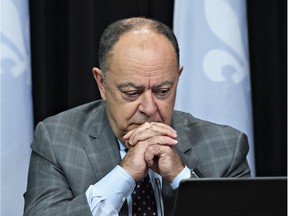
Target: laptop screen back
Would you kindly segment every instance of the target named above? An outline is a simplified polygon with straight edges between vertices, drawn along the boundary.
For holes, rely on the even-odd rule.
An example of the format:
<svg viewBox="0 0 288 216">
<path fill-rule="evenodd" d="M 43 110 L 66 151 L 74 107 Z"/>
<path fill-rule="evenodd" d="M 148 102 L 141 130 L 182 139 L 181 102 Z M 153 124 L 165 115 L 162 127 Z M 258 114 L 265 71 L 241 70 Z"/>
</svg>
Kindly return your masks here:
<svg viewBox="0 0 288 216">
<path fill-rule="evenodd" d="M 185 216 L 189 215 L 194 216 L 256 216 L 287 216 L 287 177 L 280 177 L 278 178 L 255 178 L 239 179 L 233 178 L 205 179 L 191 179 L 182 181 L 178 189 L 174 210 L 174 216 Z"/>
</svg>

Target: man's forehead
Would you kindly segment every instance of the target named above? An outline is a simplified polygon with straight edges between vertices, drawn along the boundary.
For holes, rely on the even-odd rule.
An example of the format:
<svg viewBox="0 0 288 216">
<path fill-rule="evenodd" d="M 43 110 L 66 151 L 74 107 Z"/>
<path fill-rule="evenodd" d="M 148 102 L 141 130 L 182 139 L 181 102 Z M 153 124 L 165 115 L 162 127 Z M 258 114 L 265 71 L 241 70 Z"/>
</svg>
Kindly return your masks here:
<svg viewBox="0 0 288 216">
<path fill-rule="evenodd" d="M 126 37 L 119 41 L 115 45 L 111 53 L 110 64 L 114 62 L 114 60 L 120 60 L 122 65 L 128 63 L 132 60 L 136 63 L 138 62 L 142 65 L 141 61 L 144 60 L 147 67 L 152 66 L 160 62 L 174 62 L 174 60 L 177 65 L 177 57 L 174 49 L 170 42 L 164 36 L 156 37 L 136 37 Z"/>
<path fill-rule="evenodd" d="M 170 47 L 174 47 L 173 46 L 169 40 L 165 35 L 155 32 L 155 31 L 148 28 L 143 28 L 141 29 L 133 30 L 125 33 L 121 35 L 119 39 L 114 46 L 113 51 L 117 50 L 119 47 L 121 51 L 124 47 L 130 47 L 134 46 L 140 48 L 149 47 L 153 46 L 154 47 L 160 44 Z"/>
</svg>

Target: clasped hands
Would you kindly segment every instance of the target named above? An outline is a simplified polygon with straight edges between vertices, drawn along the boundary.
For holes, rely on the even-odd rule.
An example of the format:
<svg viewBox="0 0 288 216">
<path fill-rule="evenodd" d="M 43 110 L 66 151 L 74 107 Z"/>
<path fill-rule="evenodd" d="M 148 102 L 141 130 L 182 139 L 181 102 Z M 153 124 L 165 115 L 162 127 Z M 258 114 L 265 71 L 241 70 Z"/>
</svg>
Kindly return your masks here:
<svg viewBox="0 0 288 216">
<path fill-rule="evenodd" d="M 136 181 L 143 179 L 147 173 L 149 167 L 155 172 L 172 182 L 177 175 L 183 170 L 184 166 L 180 158 L 175 149 L 175 145 L 177 144 L 177 133 L 174 129 L 167 125 L 162 123 L 156 122 L 147 122 L 142 125 L 130 131 L 122 137 L 124 138 L 126 147 L 129 149 L 123 160 L 121 161 L 120 166 L 126 170 L 134 179 Z"/>
</svg>

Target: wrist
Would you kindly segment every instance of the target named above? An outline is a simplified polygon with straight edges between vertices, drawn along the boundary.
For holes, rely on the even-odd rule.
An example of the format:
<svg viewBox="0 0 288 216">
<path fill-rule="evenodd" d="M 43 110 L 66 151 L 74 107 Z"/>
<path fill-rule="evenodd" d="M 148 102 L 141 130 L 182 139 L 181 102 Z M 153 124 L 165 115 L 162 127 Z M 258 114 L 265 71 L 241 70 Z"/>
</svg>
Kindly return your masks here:
<svg viewBox="0 0 288 216">
<path fill-rule="evenodd" d="M 170 184 L 170 185 L 173 189 L 177 189 L 181 181 L 181 180 L 188 179 L 191 177 L 191 171 L 186 165 L 181 172 L 176 176 Z"/>
</svg>

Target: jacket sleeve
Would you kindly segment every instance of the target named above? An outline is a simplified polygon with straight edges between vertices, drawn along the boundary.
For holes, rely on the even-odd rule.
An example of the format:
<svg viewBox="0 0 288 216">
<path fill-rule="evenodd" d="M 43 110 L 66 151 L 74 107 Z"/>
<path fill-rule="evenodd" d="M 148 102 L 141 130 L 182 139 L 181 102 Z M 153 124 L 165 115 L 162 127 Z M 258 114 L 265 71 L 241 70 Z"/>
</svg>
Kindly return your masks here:
<svg viewBox="0 0 288 216">
<path fill-rule="evenodd" d="M 230 166 L 225 176 L 223 177 L 250 177 L 251 175 L 250 170 L 246 156 L 247 156 L 249 150 L 249 146 L 248 142 L 247 137 L 244 133 L 239 133 L 239 135 L 235 144 L 234 153 L 231 161 Z"/>
<path fill-rule="evenodd" d="M 75 197 L 69 187 L 69 185 L 61 168 L 57 162 L 53 149 L 48 131 L 43 123 L 39 123 L 35 131 L 34 140 L 31 146 L 32 150 L 29 169 L 28 178 L 27 190 L 24 196 L 25 200 L 24 215 L 54 215 L 84 215 L 92 215 L 88 205 L 85 193 Z"/>
</svg>

